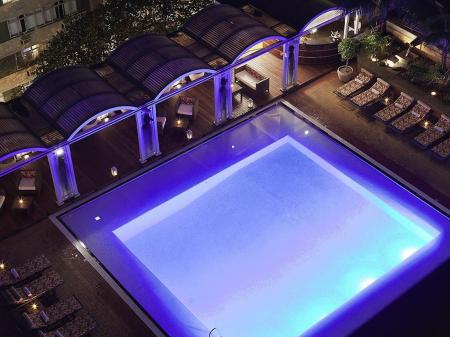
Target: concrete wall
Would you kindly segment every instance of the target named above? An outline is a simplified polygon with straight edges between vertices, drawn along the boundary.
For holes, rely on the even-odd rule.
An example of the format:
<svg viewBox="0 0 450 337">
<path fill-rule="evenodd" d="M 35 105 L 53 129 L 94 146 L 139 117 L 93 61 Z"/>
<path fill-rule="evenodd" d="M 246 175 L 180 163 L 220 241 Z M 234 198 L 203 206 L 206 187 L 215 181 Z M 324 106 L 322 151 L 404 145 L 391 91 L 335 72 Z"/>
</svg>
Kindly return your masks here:
<svg viewBox="0 0 450 337">
<path fill-rule="evenodd" d="M 388 32 L 399 40 L 404 43 L 409 43 L 414 40 L 417 36 L 413 33 L 409 31 L 404 27 L 392 21 L 388 21 L 386 27 Z M 440 50 L 433 46 L 427 45 L 423 43 L 415 47 L 415 51 L 424 56 L 437 63 L 441 64 L 441 55 Z M 447 66 L 450 67 L 450 55 L 447 58 Z"/>
</svg>

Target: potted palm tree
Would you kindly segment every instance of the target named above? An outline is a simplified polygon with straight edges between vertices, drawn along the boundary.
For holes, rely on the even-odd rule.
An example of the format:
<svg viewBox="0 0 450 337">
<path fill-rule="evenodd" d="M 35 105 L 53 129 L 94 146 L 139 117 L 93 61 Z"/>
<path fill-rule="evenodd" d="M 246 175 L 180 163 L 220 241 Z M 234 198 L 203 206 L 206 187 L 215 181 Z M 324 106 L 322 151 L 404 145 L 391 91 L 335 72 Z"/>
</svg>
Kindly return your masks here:
<svg viewBox="0 0 450 337">
<path fill-rule="evenodd" d="M 348 65 L 350 59 L 352 59 L 356 57 L 359 51 L 360 47 L 360 43 L 358 40 L 350 38 L 344 38 L 339 42 L 338 47 L 338 51 L 341 57 L 342 61 L 345 61 L 345 65 L 340 66 L 337 70 L 338 78 L 343 82 L 347 82 L 351 80 L 353 76 L 354 71 L 352 67 Z"/>
</svg>

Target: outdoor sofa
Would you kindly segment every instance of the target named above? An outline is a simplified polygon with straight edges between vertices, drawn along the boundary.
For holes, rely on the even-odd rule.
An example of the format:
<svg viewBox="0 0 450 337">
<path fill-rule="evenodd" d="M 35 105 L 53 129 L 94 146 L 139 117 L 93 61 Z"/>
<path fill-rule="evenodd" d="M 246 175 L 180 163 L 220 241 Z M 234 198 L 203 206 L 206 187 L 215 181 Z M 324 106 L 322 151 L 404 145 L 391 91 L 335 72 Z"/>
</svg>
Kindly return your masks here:
<svg viewBox="0 0 450 337">
<path fill-rule="evenodd" d="M 21 170 L 19 174 L 17 181 L 17 187 L 19 195 L 39 195 L 42 183 L 41 175 L 39 171 L 35 170 Z"/>
<path fill-rule="evenodd" d="M 269 91 L 269 78 L 261 74 L 247 64 L 238 67 L 235 71 L 235 78 L 237 83 L 254 93 L 255 95 L 260 96 L 267 94 Z"/>
<path fill-rule="evenodd" d="M 199 101 L 198 99 L 185 96 L 179 96 L 178 99 L 176 109 L 176 113 L 177 117 L 187 118 L 191 120 L 192 121 L 196 119 L 198 114 L 199 106 Z"/>
<path fill-rule="evenodd" d="M 408 95 L 403 92 L 401 92 L 400 96 L 391 104 L 388 105 L 376 113 L 375 112 L 374 117 L 380 120 L 385 123 L 390 121 L 398 116 L 407 110 L 415 99 Z"/>
<path fill-rule="evenodd" d="M 347 98 L 354 94 L 362 89 L 372 81 L 374 77 L 374 75 L 362 67 L 361 70 L 355 78 L 349 82 L 337 88 L 334 92 L 339 96 L 343 98 Z"/>
<path fill-rule="evenodd" d="M 443 138 L 447 134 L 450 132 L 450 118 L 446 115 L 442 114 L 437 122 L 432 126 L 431 126 L 426 130 L 418 135 L 413 139 L 415 143 L 422 148 L 426 148 L 431 145 Z"/>
</svg>

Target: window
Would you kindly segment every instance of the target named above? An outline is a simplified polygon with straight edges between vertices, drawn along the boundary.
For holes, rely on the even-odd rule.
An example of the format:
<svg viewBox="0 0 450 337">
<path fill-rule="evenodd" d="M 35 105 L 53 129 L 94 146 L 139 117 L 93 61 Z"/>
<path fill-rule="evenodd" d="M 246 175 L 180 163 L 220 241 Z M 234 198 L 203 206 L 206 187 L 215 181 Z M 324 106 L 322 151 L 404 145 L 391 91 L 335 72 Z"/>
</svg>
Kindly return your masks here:
<svg viewBox="0 0 450 337">
<path fill-rule="evenodd" d="M 37 57 L 39 53 L 39 45 L 37 44 L 30 47 L 23 49 L 21 53 L 22 55 L 22 57 L 26 65 L 28 65 L 32 63 Z"/>
<path fill-rule="evenodd" d="M 27 30 L 26 26 L 25 17 L 24 15 L 20 15 L 18 18 L 20 26 L 20 32 L 25 32 Z"/>
<path fill-rule="evenodd" d="M 63 2 L 62 0 L 55 3 L 55 7 L 56 18 L 59 19 L 63 19 L 65 14 L 64 4 L 64 0 Z"/>
<path fill-rule="evenodd" d="M 18 35 L 22 32 L 20 27 L 19 20 L 16 18 L 7 21 L 10 37 L 13 37 Z"/>
<path fill-rule="evenodd" d="M 76 0 L 64 0 L 64 6 L 65 14 L 68 15 L 73 13 L 77 11 Z"/>
</svg>

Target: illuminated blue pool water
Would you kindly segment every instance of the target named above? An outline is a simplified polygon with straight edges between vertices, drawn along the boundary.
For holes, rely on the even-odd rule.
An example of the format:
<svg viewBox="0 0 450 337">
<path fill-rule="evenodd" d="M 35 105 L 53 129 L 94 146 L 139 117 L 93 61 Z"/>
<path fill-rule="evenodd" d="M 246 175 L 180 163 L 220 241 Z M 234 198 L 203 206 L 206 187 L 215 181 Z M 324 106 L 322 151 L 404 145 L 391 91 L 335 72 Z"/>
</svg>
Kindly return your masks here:
<svg viewBox="0 0 450 337">
<path fill-rule="evenodd" d="M 217 328 L 223 337 L 296 337 L 307 334 L 333 336 L 344 335 L 362 323 L 426 274 L 448 255 L 448 248 L 443 245 L 448 236 L 444 227 L 449 220 L 437 212 L 347 150 L 282 107 L 278 106 L 265 114 L 230 131 L 127 184 L 63 216 L 62 220 L 80 238 L 115 277 L 170 336 L 206 337 L 211 329 Z"/>
</svg>

